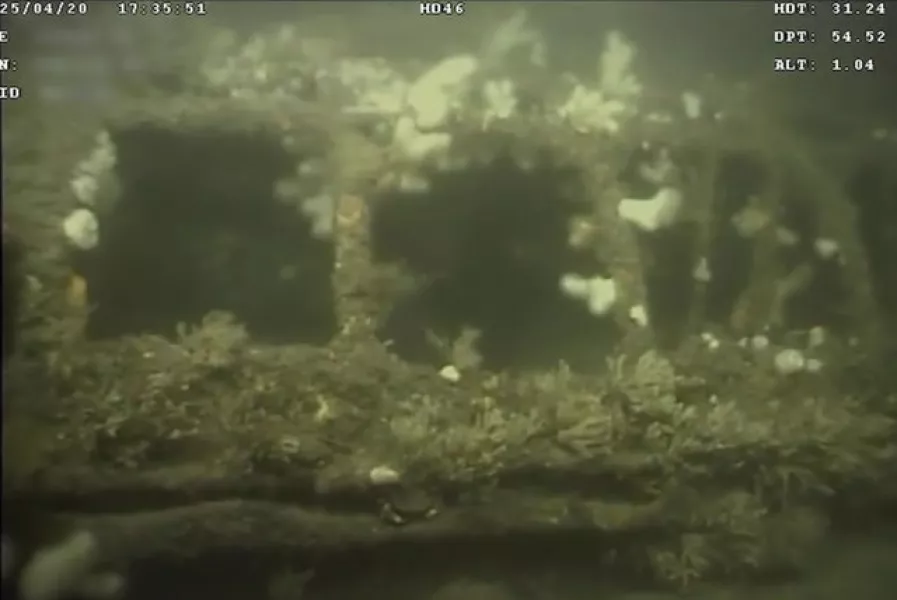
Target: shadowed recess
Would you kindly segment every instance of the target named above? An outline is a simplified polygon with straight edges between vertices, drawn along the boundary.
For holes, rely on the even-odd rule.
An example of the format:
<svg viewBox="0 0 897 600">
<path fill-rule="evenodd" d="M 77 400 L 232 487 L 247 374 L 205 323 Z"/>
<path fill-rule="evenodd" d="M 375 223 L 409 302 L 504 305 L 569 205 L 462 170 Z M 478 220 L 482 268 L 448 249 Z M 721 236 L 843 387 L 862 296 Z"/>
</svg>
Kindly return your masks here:
<svg viewBox="0 0 897 600">
<path fill-rule="evenodd" d="M 277 202 L 273 195 L 274 182 L 292 169 L 294 161 L 273 137 L 197 132 L 184 133 L 143 126 L 115 132 L 114 139 L 118 154 L 117 172 L 121 191 L 116 205 L 102 219 L 103 242 L 84 267 L 93 308 L 88 327 L 89 336 L 103 337 L 152 332 L 170 335 L 179 322 L 198 322 L 209 310 L 231 311 L 255 339 L 266 343 L 325 342 L 335 329 L 330 289 L 331 245 L 312 239 L 308 222 L 291 207 Z"/>
<path fill-rule="evenodd" d="M 399 304 L 388 318 L 381 335 L 393 342 L 393 349 L 406 360 L 437 363 L 447 360 L 427 342 L 432 333 L 444 340 L 455 340 L 465 327 L 480 332 L 477 349 L 488 367 L 554 366 L 561 360 L 582 371 L 604 368 L 602 354 L 616 342 L 615 328 L 609 319 L 599 319 L 589 314 L 583 305 L 561 295 L 558 281 L 565 272 L 596 273 L 605 269 L 592 254 L 573 250 L 568 243 L 568 224 L 582 194 L 580 173 L 543 156 L 532 165 L 523 165 L 500 152 L 491 161 L 459 170 L 427 172 L 428 188 L 420 191 L 390 190 L 375 199 L 373 221 L 374 250 L 379 259 L 406 265 L 425 282 L 419 291 Z"/>
</svg>

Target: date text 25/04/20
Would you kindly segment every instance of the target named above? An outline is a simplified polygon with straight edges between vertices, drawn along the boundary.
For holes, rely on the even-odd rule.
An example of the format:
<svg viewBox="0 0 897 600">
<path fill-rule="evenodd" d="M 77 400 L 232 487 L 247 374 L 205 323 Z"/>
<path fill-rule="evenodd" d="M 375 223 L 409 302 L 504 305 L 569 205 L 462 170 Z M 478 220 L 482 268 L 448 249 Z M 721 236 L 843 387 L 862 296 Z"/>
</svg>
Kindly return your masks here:
<svg viewBox="0 0 897 600">
<path fill-rule="evenodd" d="M 22 0 L 20 1 L 0 2 L 0 16 L 19 16 L 42 15 L 52 16 L 83 15 L 88 13 L 88 2 L 75 2 L 58 0 L 48 1 L 40 1 Z"/>
<path fill-rule="evenodd" d="M 420 15 L 432 16 L 439 15 L 460 15 L 465 13 L 465 3 L 461 1 L 447 1 L 437 2 L 439 1 L 430 2 L 422 1 L 420 4 Z"/>
</svg>

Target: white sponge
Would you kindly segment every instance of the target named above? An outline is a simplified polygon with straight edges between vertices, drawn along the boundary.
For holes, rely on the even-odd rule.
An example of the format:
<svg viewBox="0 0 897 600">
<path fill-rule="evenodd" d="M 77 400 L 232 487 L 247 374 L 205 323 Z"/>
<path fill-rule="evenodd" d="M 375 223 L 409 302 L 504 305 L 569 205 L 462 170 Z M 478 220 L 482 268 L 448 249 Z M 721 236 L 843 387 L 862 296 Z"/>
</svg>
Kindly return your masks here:
<svg viewBox="0 0 897 600">
<path fill-rule="evenodd" d="M 62 227 L 64 234 L 70 243 L 75 247 L 81 250 L 89 250 L 97 246 L 99 242 L 99 224 L 97 219 L 93 212 L 85 208 L 81 208 L 73 211 L 63 220 Z"/>
<path fill-rule="evenodd" d="M 773 361 L 775 370 L 781 375 L 793 375 L 805 371 L 807 366 L 804 354 L 798 350 L 789 348 L 779 351 L 774 357 Z"/>
<path fill-rule="evenodd" d="M 463 91 L 469 79 L 479 69 L 479 60 L 472 55 L 462 54 L 445 59 L 426 72 L 412 84 L 407 93 L 407 102 L 413 113 L 415 123 L 422 131 L 443 126 L 448 118 L 454 102 Z"/>
<path fill-rule="evenodd" d="M 452 140 L 451 134 L 443 132 L 422 132 L 418 130 L 412 118 L 406 116 L 397 120 L 394 135 L 394 144 L 406 160 L 416 162 L 423 161 L 436 155 L 443 155 L 450 147 Z"/>
<path fill-rule="evenodd" d="M 637 325 L 641 327 L 646 327 L 649 323 L 649 316 L 646 307 L 642 304 L 637 304 L 630 307 L 629 314 L 630 319 Z"/>
<path fill-rule="evenodd" d="M 620 32 L 615 30 L 608 33 L 599 63 L 600 86 L 602 91 L 614 98 L 624 99 L 633 99 L 641 93 L 642 87 L 632 72 L 632 68 L 636 55 L 636 47 Z"/>
<path fill-rule="evenodd" d="M 837 256 L 840 250 L 839 244 L 835 240 L 828 238 L 820 238 L 814 241 L 814 249 L 819 257 L 826 260 L 831 259 Z"/>
<path fill-rule="evenodd" d="M 562 293 L 566 296 L 585 302 L 590 313 L 596 316 L 606 315 L 613 307 L 617 299 L 617 292 L 616 285 L 613 279 L 597 276 L 587 278 L 574 274 L 565 274 L 560 278 L 559 286 Z"/>
<path fill-rule="evenodd" d="M 618 206 L 618 216 L 644 231 L 651 232 L 667 227 L 675 223 L 681 210 L 683 203 L 682 193 L 678 189 L 670 187 L 663 187 L 650 199 L 623 199 Z"/>
</svg>

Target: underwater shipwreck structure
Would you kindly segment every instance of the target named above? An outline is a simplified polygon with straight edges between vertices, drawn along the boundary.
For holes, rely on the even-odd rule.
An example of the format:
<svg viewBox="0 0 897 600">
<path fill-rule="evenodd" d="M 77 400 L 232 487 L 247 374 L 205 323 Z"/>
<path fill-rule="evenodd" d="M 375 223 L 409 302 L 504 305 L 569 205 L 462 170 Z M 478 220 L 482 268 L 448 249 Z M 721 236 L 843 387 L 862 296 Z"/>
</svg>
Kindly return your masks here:
<svg viewBox="0 0 897 600">
<path fill-rule="evenodd" d="M 177 92 L 123 102 L 85 127 L 15 114 L 7 122 L 5 222 L 24 251 L 17 269 L 23 289 L 16 343 L 4 377 L 4 484 L 7 497 L 63 516 L 71 524 L 107 533 L 127 558 L 190 558 L 232 549 L 250 553 L 325 557 L 441 542 L 479 547 L 512 538 L 518 548 L 575 547 L 582 562 L 677 587 L 708 579 L 789 573 L 832 526 L 854 525 L 871 511 L 892 510 L 897 499 L 897 411 L 893 375 L 883 368 L 894 327 L 897 285 L 885 275 L 894 245 L 882 228 L 894 220 L 893 146 L 859 135 L 821 143 L 782 113 L 752 110 L 756 92 L 706 93 L 711 114 L 647 117 L 578 81 L 555 81 L 536 66 L 514 79 L 497 75 L 496 56 L 536 55 L 533 40 L 513 21 L 485 55 L 453 56 L 412 72 L 375 59 L 332 58 L 339 88 L 302 61 L 276 62 L 283 46 L 299 43 L 281 31 L 232 48 L 203 80 L 184 79 Z M 401 88 L 401 103 L 390 105 L 393 87 Z"/>
</svg>

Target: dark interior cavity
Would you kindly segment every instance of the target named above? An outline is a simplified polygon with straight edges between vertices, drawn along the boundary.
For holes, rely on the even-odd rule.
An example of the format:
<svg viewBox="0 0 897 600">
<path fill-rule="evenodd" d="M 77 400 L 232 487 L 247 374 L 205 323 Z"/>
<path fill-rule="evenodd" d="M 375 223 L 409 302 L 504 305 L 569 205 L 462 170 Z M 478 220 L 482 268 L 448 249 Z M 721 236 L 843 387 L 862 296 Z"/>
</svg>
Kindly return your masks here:
<svg viewBox="0 0 897 600">
<path fill-rule="evenodd" d="M 7 358 L 13 353 L 15 346 L 19 315 L 24 287 L 24 279 L 21 267 L 23 250 L 19 241 L 12 232 L 7 230 L 7 226 L 4 220 L 3 226 L 2 249 L 2 290 L 3 305 L 2 310 L 2 361 L 5 366 Z"/>
<path fill-rule="evenodd" d="M 724 155 L 719 162 L 714 185 L 715 197 L 716 230 L 709 259 L 712 277 L 707 290 L 707 314 L 711 320 L 727 324 L 741 295 L 750 283 L 754 266 L 754 253 L 757 243 L 769 243 L 739 236 L 731 225 L 733 217 L 748 206 L 752 197 L 766 195 L 775 203 L 778 213 L 771 215 L 773 226 L 782 227 L 795 234 L 795 244 L 781 244 L 774 250 L 781 277 L 802 265 L 809 265 L 812 269 L 812 277 L 806 286 L 790 297 L 783 308 L 787 328 L 804 329 L 821 325 L 840 331 L 850 325 L 848 315 L 843 309 L 850 293 L 844 282 L 842 266 L 839 260 L 820 257 L 813 246 L 820 236 L 818 197 L 814 196 L 806 182 L 790 172 L 775 173 L 757 157 L 741 152 Z M 869 234 L 877 226 L 860 223 L 859 234 L 866 244 L 875 270 L 877 249 L 867 244 L 879 236 Z M 874 202 L 860 209 L 868 213 L 869 206 L 883 203 Z M 883 214 L 877 209 L 873 220 L 882 218 Z"/>
<path fill-rule="evenodd" d="M 897 232 L 893 223 L 897 223 L 897 178 L 892 170 L 880 161 L 868 161 L 859 165 L 847 182 L 846 191 L 859 210 L 859 225 L 874 280 L 874 289 L 878 297 L 879 302 L 886 314 L 892 318 L 897 318 L 897 278 L 894 260 L 897 255 Z"/>
<path fill-rule="evenodd" d="M 821 258 L 813 245 L 821 237 L 818 199 L 798 180 L 792 176 L 785 178 L 782 194 L 781 221 L 784 226 L 797 234 L 799 242 L 794 246 L 781 248 L 780 252 L 785 272 L 795 269 L 802 263 L 812 265 L 813 276 L 805 287 L 788 300 L 784 308 L 786 321 L 794 329 L 807 329 L 820 325 L 843 332 L 850 324 L 851 316 L 842 308 L 847 305 L 850 293 L 843 276 L 843 270 L 839 260 Z M 823 206 L 820 210 L 829 210 Z"/>
<path fill-rule="evenodd" d="M 762 161 L 746 153 L 730 153 L 720 158 L 714 180 L 714 209 L 717 225 L 711 245 L 708 263 L 712 277 L 707 287 L 706 306 L 707 316 L 714 322 L 727 323 L 742 293 L 750 281 L 753 264 L 753 247 L 752 242 L 737 235 L 730 225 L 732 218 L 747 205 L 751 197 L 763 193 L 770 184 L 770 175 Z"/>
<path fill-rule="evenodd" d="M 399 262 L 414 271 L 424 283 L 416 293 L 402 300 L 388 317 L 380 335 L 392 342 L 392 349 L 406 360 L 438 364 L 445 359 L 428 342 L 428 332 L 451 342 L 466 326 L 481 332 L 477 349 L 487 368 L 553 367 L 561 360 L 578 370 L 594 371 L 604 368 L 603 352 L 612 348 L 617 338 L 612 321 L 591 316 L 583 305 L 561 295 L 558 282 L 563 273 L 603 274 L 604 267 L 589 253 L 575 251 L 568 245 L 568 222 L 584 192 L 579 172 L 558 165 L 545 158 L 534 166 L 522 167 L 508 155 L 501 154 L 488 163 L 456 171 L 433 171 L 426 173 L 430 189 L 421 192 L 387 191 L 374 201 L 373 229 L 374 251 L 379 260 Z"/>
<path fill-rule="evenodd" d="M 688 221 L 650 234 L 641 234 L 641 246 L 648 251 L 643 263 L 648 311 L 651 317 L 651 325 L 658 344 L 663 347 L 673 348 L 687 335 L 692 324 L 689 320 L 689 311 L 696 298 L 693 271 L 697 258 L 695 251 L 696 226 Z"/>
<path fill-rule="evenodd" d="M 330 281 L 332 247 L 311 237 L 309 225 L 295 208 L 280 203 L 273 197 L 274 182 L 292 172 L 296 160 L 286 153 L 276 138 L 213 132 L 181 133 L 143 125 L 114 133 L 120 194 L 116 205 L 100 218 L 101 244 L 79 266 L 87 279 L 91 306 L 88 334 L 95 338 L 145 333 L 172 334 L 179 322 L 195 323 L 212 310 L 231 311 L 257 341 L 276 343 L 326 341 L 335 329 Z"/>
</svg>

